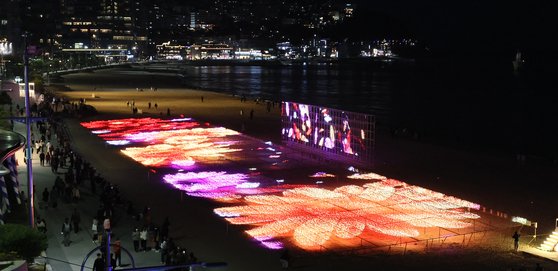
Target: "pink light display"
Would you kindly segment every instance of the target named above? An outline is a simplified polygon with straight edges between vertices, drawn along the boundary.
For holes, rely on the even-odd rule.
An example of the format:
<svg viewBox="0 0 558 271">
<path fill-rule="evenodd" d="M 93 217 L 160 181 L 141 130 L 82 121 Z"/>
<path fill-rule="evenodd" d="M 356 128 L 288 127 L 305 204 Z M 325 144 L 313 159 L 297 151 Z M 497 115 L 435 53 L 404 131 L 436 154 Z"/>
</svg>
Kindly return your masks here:
<svg viewBox="0 0 558 271">
<path fill-rule="evenodd" d="M 313 174 L 308 177 L 315 178 L 332 178 L 337 177 L 333 174 L 331 174 L 323 172 L 317 172 Z"/>
<path fill-rule="evenodd" d="M 259 182 L 250 182 L 248 174 L 231 174 L 223 171 L 219 172 L 209 171 L 211 172 L 191 172 L 164 175 L 163 180 L 177 189 L 184 191 L 191 196 L 209 198 L 220 201 L 227 202 L 238 200 L 247 195 L 256 195 L 276 193 L 280 193 L 288 189 L 307 187 L 306 185 L 278 185 L 262 188 Z"/>
<path fill-rule="evenodd" d="M 306 187 L 287 190 L 280 195 L 268 195 L 246 196 L 244 205 L 214 209 L 215 213 L 227 219 L 231 224 L 243 224 L 256 225 L 258 226 L 245 232 L 257 239 L 291 236 L 300 247 L 311 248 L 324 244 L 334 236 L 345 239 L 353 238 L 362 234 L 366 229 L 394 237 L 419 237 L 419 228 L 437 227 L 452 228 L 465 228 L 471 225 L 468 220 L 480 218 L 479 216 L 464 209 L 476 206 L 474 204 L 425 189 L 408 185 L 402 182 L 395 180 L 391 181 L 371 183 L 360 186 L 352 185 L 344 186 L 331 190 L 313 187 Z"/>
<path fill-rule="evenodd" d="M 188 118 L 177 120 L 166 120 L 151 118 L 128 118 L 130 119 L 107 120 L 84 122 L 80 124 L 88 129 L 92 130 L 92 133 L 97 134 L 106 141 L 120 141 L 125 139 L 129 135 L 137 134 L 142 132 L 163 131 L 173 130 L 188 129 L 200 126 L 199 123 L 195 122 Z"/>
<path fill-rule="evenodd" d="M 110 144 L 115 145 L 126 145 L 133 142 L 150 143 L 148 146 L 125 148 L 122 152 L 136 161 L 146 166 L 161 167 L 190 168 L 198 161 L 210 163 L 224 158 L 227 153 L 237 152 L 242 149 L 230 148 L 239 142 L 227 139 L 228 136 L 234 136 L 240 134 L 235 131 L 220 127 L 209 127 L 201 128 L 199 124 L 188 118 L 165 120 L 150 118 L 129 119 L 97 121 L 81 123 L 84 127 L 92 130 Z"/>
</svg>

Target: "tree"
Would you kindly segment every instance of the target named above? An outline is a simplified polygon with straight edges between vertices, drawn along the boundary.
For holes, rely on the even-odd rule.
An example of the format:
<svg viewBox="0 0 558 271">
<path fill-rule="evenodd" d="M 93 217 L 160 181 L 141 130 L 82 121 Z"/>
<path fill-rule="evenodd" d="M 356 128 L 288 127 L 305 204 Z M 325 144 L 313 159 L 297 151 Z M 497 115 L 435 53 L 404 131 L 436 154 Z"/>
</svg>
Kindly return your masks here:
<svg viewBox="0 0 558 271">
<path fill-rule="evenodd" d="M 12 100 L 10 96 L 9 96 L 7 92 L 3 91 L 1 92 L 0 93 L 0 105 L 8 105 L 12 104 Z"/>
<path fill-rule="evenodd" d="M 23 225 L 15 224 L 8 224 L 4 225 L 0 225 L 0 254 L 7 254 L 13 252 L 25 260 L 32 261 L 34 257 L 36 257 L 48 247 L 46 235 L 36 230 Z"/>
</svg>

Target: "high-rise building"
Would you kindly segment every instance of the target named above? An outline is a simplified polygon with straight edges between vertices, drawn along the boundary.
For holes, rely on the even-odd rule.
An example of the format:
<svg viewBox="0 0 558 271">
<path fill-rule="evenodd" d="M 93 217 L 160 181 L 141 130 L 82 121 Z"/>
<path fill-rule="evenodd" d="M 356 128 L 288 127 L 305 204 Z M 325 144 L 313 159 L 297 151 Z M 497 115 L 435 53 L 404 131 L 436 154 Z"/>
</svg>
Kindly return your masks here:
<svg viewBox="0 0 558 271">
<path fill-rule="evenodd" d="M 61 33 L 62 47 L 65 51 L 90 50 L 105 50 L 105 53 L 111 50 L 119 50 L 127 55 L 141 55 L 141 54 L 147 43 L 146 31 L 142 31 L 142 21 L 137 19 L 142 15 L 142 5 L 145 0 L 58 0 L 60 4 L 61 15 L 63 20 L 60 33 Z"/>
</svg>

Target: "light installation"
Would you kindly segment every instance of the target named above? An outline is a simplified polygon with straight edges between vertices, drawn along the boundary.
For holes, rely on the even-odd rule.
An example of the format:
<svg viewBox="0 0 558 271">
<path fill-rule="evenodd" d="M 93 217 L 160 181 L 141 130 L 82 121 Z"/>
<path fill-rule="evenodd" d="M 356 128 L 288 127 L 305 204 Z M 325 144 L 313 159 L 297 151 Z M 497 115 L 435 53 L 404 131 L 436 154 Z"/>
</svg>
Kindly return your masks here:
<svg viewBox="0 0 558 271">
<path fill-rule="evenodd" d="M 134 135 L 139 133 L 143 133 L 157 131 L 163 131 L 187 129 L 201 126 L 200 124 L 187 118 L 176 120 L 165 120 L 153 118 L 128 118 L 130 119 L 107 120 L 84 122 L 81 125 L 91 130 L 93 133 L 98 135 L 102 138 L 110 143 L 113 142 L 122 143 L 126 138 L 126 136 Z M 138 142 L 136 139 L 132 142 Z"/>
<path fill-rule="evenodd" d="M 259 195 L 264 194 L 279 193 L 289 189 L 307 187 L 307 185 L 273 185 L 263 188 L 260 182 L 255 182 L 250 180 L 250 175 L 238 173 L 233 174 L 223 171 L 217 172 L 215 171 L 203 172 L 192 172 L 172 174 L 168 174 L 163 177 L 163 180 L 177 189 L 184 191 L 191 196 L 207 198 L 225 202 L 236 201 L 242 199 L 242 196 L 249 195 Z"/>
<path fill-rule="evenodd" d="M 136 161 L 146 166 L 161 167 L 190 168 L 198 161 L 210 163 L 221 159 L 228 153 L 240 151 L 242 149 L 230 147 L 238 142 L 226 138 L 230 136 L 234 136 L 240 134 L 235 131 L 220 127 L 202 127 L 197 123 L 188 118 L 165 120 L 150 118 L 131 118 L 129 119 L 113 120 L 86 122 L 81 124 L 105 140 L 112 145 L 126 145 L 134 143 L 145 143 L 150 145 L 125 148 L 122 152 Z"/>
<path fill-rule="evenodd" d="M 247 169 L 248 173 L 231 173 L 224 171 L 195 171 L 197 163 L 227 163 L 229 154 L 241 151 L 242 140 L 237 132 L 228 129 L 199 124 L 188 118 L 169 120 L 142 118 L 81 123 L 103 139 L 116 145 L 135 145 L 121 150 L 124 154 L 147 166 L 174 168 L 179 168 L 178 173 L 165 175 L 162 180 L 192 196 L 208 198 L 224 202 L 235 202 L 236 206 L 218 208 L 213 211 L 233 224 L 252 225 L 246 232 L 262 245 L 271 249 L 283 248 L 282 239 L 292 240 L 294 244 L 309 250 L 333 242 L 335 238 L 350 239 L 371 233 L 389 237 L 420 238 L 420 229 L 436 227 L 451 229 L 469 228 L 472 220 L 480 218 L 470 209 L 480 209 L 479 205 L 427 189 L 415 186 L 374 173 L 353 173 L 348 179 L 366 181 L 364 185 L 347 185 L 330 189 L 321 188 L 315 185 L 286 184 L 284 179 L 270 180 L 266 183 L 261 181 L 264 176 L 253 166 Z M 317 172 L 303 178 L 338 178 L 333 173 Z M 256 147 L 257 151 L 270 151 L 273 155 L 282 154 L 271 147 Z M 325 119 L 332 121 L 336 116 L 325 111 L 320 111 Z M 352 150 L 364 150 L 353 145 Z M 298 183 L 308 182 L 301 179 Z"/>
<path fill-rule="evenodd" d="M 360 186 L 352 185 L 344 186 L 331 190 L 320 188 L 297 188 L 285 191 L 280 195 L 261 195 L 244 197 L 245 205 L 214 209 L 215 213 L 225 218 L 233 224 L 257 225 L 246 233 L 257 239 L 267 240 L 291 235 L 297 245 L 309 249 L 325 244 L 333 236 L 344 239 L 357 237 L 367 230 L 395 237 L 418 237 L 420 227 L 466 228 L 471 225 L 468 220 L 480 218 L 466 209 L 470 208 L 478 208 L 478 205 L 394 180 L 371 183 Z"/>
</svg>

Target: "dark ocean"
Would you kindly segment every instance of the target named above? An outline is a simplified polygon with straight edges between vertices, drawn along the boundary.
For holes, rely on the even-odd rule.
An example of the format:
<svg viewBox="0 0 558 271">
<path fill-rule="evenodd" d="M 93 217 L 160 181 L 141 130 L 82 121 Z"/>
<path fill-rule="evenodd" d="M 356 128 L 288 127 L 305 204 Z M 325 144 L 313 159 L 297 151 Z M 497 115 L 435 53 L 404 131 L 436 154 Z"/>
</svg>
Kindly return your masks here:
<svg viewBox="0 0 558 271">
<path fill-rule="evenodd" d="M 423 59 L 401 61 L 314 65 L 268 66 L 184 66 L 186 73 L 184 84 L 190 87 L 250 97 L 258 97 L 280 101 L 293 101 L 336 108 L 349 111 L 376 115 L 378 128 L 390 132 L 407 131 L 408 136 L 424 141 L 480 150 L 499 151 L 536 155 L 553 161 L 558 155 L 558 123 L 555 119 L 558 115 L 556 74 L 551 74 L 551 64 L 545 56 L 525 57 L 525 62 L 517 73 L 512 66 L 514 55 L 507 57 L 462 57 L 439 59 Z"/>
</svg>

